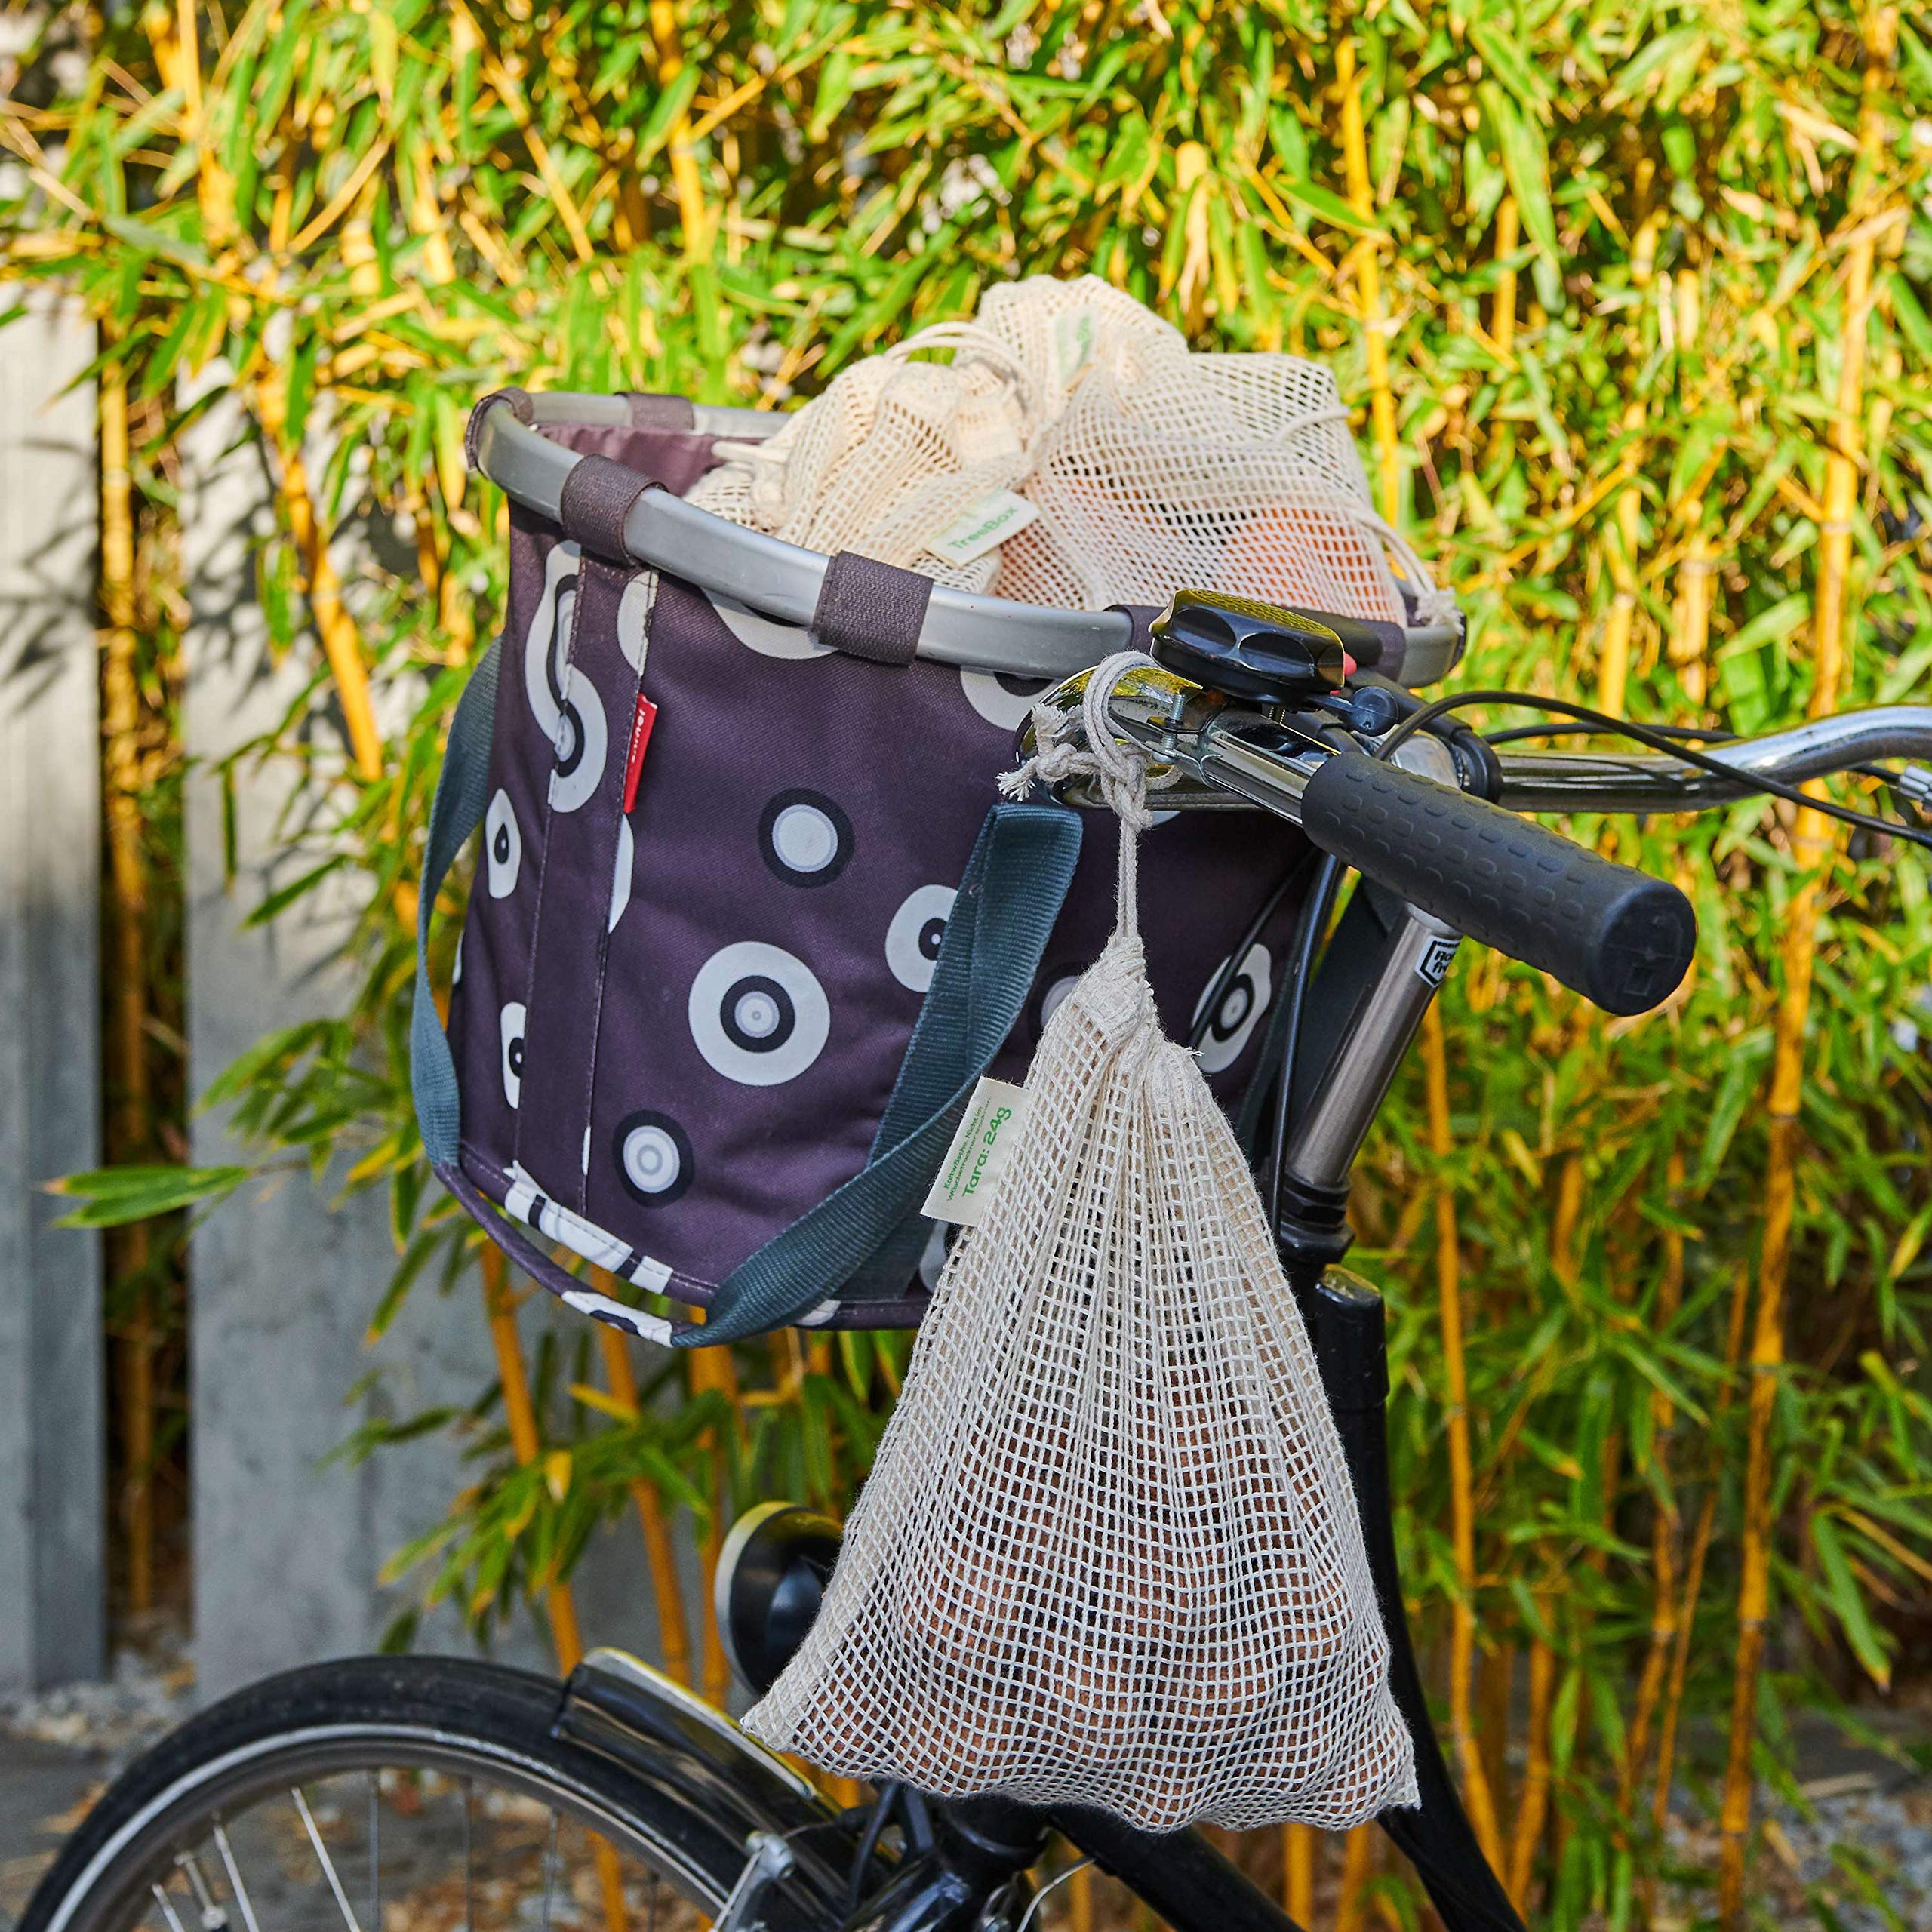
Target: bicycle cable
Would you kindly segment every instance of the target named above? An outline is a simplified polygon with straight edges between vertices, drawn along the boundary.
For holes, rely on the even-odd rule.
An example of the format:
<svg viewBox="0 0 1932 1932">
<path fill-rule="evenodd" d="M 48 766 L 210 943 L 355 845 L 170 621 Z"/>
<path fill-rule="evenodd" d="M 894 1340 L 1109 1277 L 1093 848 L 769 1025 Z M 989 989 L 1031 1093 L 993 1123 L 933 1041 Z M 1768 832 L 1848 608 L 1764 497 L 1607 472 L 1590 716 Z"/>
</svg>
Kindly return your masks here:
<svg viewBox="0 0 1932 1932">
<path fill-rule="evenodd" d="M 1343 868 L 1340 860 L 1324 852 L 1297 918 L 1287 968 L 1286 1007 L 1278 1060 L 1278 1084 L 1275 1094 L 1269 1167 L 1269 1212 L 1271 1228 L 1278 1231 L 1284 1169 L 1292 1109 L 1293 1089 L 1303 1017 L 1318 947 L 1329 920 Z"/>
<path fill-rule="evenodd" d="M 1294 856 L 1284 875 L 1269 894 L 1211 983 L 1189 1030 L 1189 1051 L 1198 1054 L 1206 1042 L 1221 1005 L 1240 973 L 1248 954 L 1272 921 L 1288 891 L 1308 869 L 1314 853 L 1312 847 Z"/>
<path fill-rule="evenodd" d="M 1607 735 L 1625 737 L 1760 793 L 1775 797 L 1878 835 L 1897 838 L 1932 851 L 1932 833 L 1807 792 L 1798 786 L 1745 771 L 1697 750 L 1673 731 L 1643 725 L 1562 700 L 1504 690 L 1484 688 L 1453 694 L 1424 705 L 1399 721 L 1376 749 L 1374 756 L 1386 762 L 1401 744 L 1438 719 L 1460 709 L 1478 704 L 1504 704 L 1547 712 Z"/>
<path fill-rule="evenodd" d="M 1484 741 L 1492 746 L 1530 739 L 1578 734 L 1600 735 L 1594 725 L 1570 721 L 1516 726 L 1481 734 Z M 1742 741 L 1742 734 L 1724 728 L 1652 724 L 1644 728 L 1672 740 L 1690 743 L 1734 743 Z M 1901 784 L 1901 772 L 1875 762 L 1863 761 L 1841 768 L 1845 773 L 1854 773 L 1897 789 Z"/>
</svg>

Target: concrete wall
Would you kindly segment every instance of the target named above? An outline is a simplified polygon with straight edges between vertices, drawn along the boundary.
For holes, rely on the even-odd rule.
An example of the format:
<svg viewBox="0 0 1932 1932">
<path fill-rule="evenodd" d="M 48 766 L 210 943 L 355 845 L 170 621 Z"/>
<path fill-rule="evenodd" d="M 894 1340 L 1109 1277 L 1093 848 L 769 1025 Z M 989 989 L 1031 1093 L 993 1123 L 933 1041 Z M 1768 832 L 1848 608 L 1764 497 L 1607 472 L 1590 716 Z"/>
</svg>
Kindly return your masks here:
<svg viewBox="0 0 1932 1932">
<path fill-rule="evenodd" d="M 383 1197 L 336 1199 L 334 1186 L 289 1171 L 242 1192 L 198 1225 L 190 1254 L 195 1644 L 199 1694 L 211 1698 L 272 1669 L 371 1647 L 407 1595 L 376 1586 L 380 1565 L 405 1540 L 436 1522 L 466 1476 L 451 1444 L 439 1437 L 386 1448 L 358 1469 L 325 1463 L 329 1452 L 365 1416 L 469 1399 L 494 1374 L 478 1287 L 466 1281 L 446 1299 L 423 1283 L 383 1343 L 371 1351 L 362 1337 L 395 1260 Z M 264 928 L 244 929 L 249 909 L 308 864 L 293 835 L 331 801 L 300 789 L 287 762 L 238 773 L 237 876 L 225 875 L 222 798 L 212 764 L 274 723 L 306 672 L 302 662 L 272 666 L 254 592 L 255 555 L 272 525 L 269 482 L 235 399 L 221 395 L 183 445 L 184 565 L 192 609 L 184 734 L 198 766 L 188 794 L 188 1035 L 196 1092 L 269 1030 L 347 1006 L 355 978 L 339 957 L 361 886 L 309 895 Z M 649 1598 L 634 1523 L 623 1523 L 592 1552 L 579 1588 L 586 1639 L 652 1646 Z M 192 1158 L 203 1164 L 243 1158 L 221 1113 L 196 1116 Z M 547 1646 L 528 1626 L 504 1653 L 518 1661 L 547 1664 Z M 423 1632 L 421 1647 L 463 1647 L 461 1629 L 450 1617 Z M 577 1334 L 577 1318 L 533 1309 L 525 1323 L 533 1348 L 539 1321 L 557 1319 Z M 357 561 L 346 544 L 337 562 L 353 592 Z"/>
<path fill-rule="evenodd" d="M 94 608 L 97 518 L 94 396 L 91 385 L 69 388 L 94 355 L 94 330 L 76 312 L 35 297 L 30 315 L 0 331 L 0 1690 L 96 1675 L 101 1662 L 105 1604 L 100 1257 L 96 1236 L 51 1226 L 61 1210 L 42 1184 L 100 1161 L 97 917 L 100 887 L 98 712 Z"/>
</svg>

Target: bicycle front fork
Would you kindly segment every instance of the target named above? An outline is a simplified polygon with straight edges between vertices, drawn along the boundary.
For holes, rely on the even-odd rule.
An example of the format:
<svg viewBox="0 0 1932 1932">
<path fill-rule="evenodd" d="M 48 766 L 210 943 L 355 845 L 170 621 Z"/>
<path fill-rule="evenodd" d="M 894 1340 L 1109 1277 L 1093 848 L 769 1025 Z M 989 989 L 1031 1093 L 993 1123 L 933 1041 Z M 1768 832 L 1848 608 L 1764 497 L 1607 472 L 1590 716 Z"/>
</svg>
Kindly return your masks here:
<svg viewBox="0 0 1932 1932">
<path fill-rule="evenodd" d="M 1450 1773 L 1432 1721 L 1407 1625 L 1395 1552 L 1389 1472 L 1386 1404 L 1388 1387 L 1385 1312 L 1380 1293 L 1352 1272 L 1331 1266 L 1317 1275 L 1291 1281 L 1309 1334 L 1349 1467 L 1377 1600 L 1390 1645 L 1390 1687 L 1414 1740 L 1420 1801 L 1417 1808 L 1385 1811 L 1377 1822 L 1411 1862 L 1449 1932 L 1523 1932 L 1523 1924 L 1500 1879 L 1484 1858 Z"/>
</svg>

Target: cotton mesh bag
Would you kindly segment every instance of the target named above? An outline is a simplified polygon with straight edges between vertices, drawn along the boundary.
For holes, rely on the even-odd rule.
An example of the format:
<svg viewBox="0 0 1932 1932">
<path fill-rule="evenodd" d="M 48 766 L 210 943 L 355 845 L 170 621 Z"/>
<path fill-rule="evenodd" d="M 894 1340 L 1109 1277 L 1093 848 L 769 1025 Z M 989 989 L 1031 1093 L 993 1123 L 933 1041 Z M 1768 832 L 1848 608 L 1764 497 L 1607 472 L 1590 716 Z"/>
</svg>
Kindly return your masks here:
<svg viewBox="0 0 1932 1932">
<path fill-rule="evenodd" d="M 1180 332 L 1104 280 L 1033 278 L 990 289 L 972 321 L 939 325 L 844 370 L 764 443 L 718 445 L 722 463 L 691 494 L 701 508 L 821 552 L 849 549 L 965 589 L 1066 608 L 1161 604 L 1182 583 L 1387 623 L 1449 622 L 1455 608 L 1401 537 L 1374 513 L 1364 472 L 1332 375 L 1323 365 L 1284 353 L 1194 354 Z M 944 364 L 917 359 L 935 350 L 951 354 Z"/>
<path fill-rule="evenodd" d="M 1147 823 L 1144 763 L 1109 735 L 1105 699 L 1121 674 L 1151 662 L 1128 653 L 1091 674 L 1084 703 L 1086 750 L 1045 740 L 1052 713 L 1036 714 L 1044 749 L 1013 781 L 1094 774 L 1123 821 L 1118 924 L 1109 943 L 1051 1016 L 1038 1046 L 996 1195 L 957 1243 L 938 1281 L 899 1402 L 854 1513 L 820 1615 L 789 1668 L 744 1721 L 755 1736 L 833 1771 L 952 1796 L 997 1792 L 1029 1804 L 1097 1806 L 1146 1829 L 1171 1830 L 1198 1819 L 1239 1828 L 1292 1820 L 1340 1829 L 1417 1798 L 1411 1740 L 1389 1688 L 1389 1658 L 1346 1464 L 1309 1341 L 1241 1152 L 1190 1053 L 1162 1036 L 1137 929 L 1134 835 Z"/>
</svg>

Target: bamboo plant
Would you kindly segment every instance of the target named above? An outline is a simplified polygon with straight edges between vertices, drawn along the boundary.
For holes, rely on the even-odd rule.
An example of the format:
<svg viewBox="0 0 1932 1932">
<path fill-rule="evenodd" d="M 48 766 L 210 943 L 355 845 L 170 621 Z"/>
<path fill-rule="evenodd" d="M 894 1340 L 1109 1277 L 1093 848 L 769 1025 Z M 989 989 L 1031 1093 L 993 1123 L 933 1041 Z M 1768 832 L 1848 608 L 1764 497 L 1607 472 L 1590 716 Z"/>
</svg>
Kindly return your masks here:
<svg viewBox="0 0 1932 1932">
<path fill-rule="evenodd" d="M 494 386 L 660 389 L 773 408 L 1015 274 L 1094 272 L 1152 303 L 1204 349 L 1290 350 L 1327 361 L 1352 406 L 1377 499 L 1434 562 L 1471 617 L 1470 680 L 1593 699 L 1655 721 L 1754 732 L 1833 706 L 1924 695 L 1932 644 L 1922 518 L 1932 448 L 1932 37 L 1909 12 L 1844 0 L 1733 8 L 1478 0 L 1449 11 L 1194 1 L 629 0 L 610 7 L 257 0 L 226 10 L 179 5 L 45 13 L 1 114 L 0 235 L 8 274 L 78 291 L 103 326 L 104 394 L 128 397 L 129 517 L 146 554 L 165 561 L 186 377 L 225 355 L 280 494 L 259 577 L 277 645 L 313 671 L 278 740 L 337 804 L 306 836 L 315 871 L 365 881 L 354 1005 L 291 1020 L 218 1085 L 259 1157 L 208 1174 L 164 1165 L 168 1133 L 123 1140 L 124 1166 L 73 1183 L 81 1217 L 128 1223 L 343 1149 L 394 1207 L 395 1278 L 361 1284 L 378 1334 L 404 1297 L 472 1265 L 466 1226 L 426 1184 L 401 1058 L 413 968 L 414 877 L 440 740 L 469 661 L 503 607 L 502 502 L 463 467 L 465 412 Z M 1800 1706 L 1857 1718 L 1932 1611 L 1924 1058 L 1916 1000 L 1932 974 L 1932 905 L 1915 860 L 1769 805 L 1697 820 L 1568 828 L 1686 886 L 1704 934 L 1693 979 L 1660 1014 L 1603 1026 L 1528 971 L 1466 957 L 1364 1161 L 1355 1259 L 1389 1294 L 1398 1534 L 1463 1789 L 1520 1901 L 1557 1927 L 1836 1911 L 1844 1879 L 1803 1888 L 1752 1849 L 1767 1804 L 1800 1804 L 1775 1749 Z M 645 1539 L 662 1602 L 676 1600 L 666 1523 L 687 1513 L 705 1547 L 741 1499 L 786 1493 L 841 1509 L 867 1467 L 906 1361 L 905 1337 L 846 1337 L 670 1361 L 510 1335 L 512 1283 L 490 1286 L 503 1377 L 450 1415 L 473 1480 L 399 1561 L 479 1622 L 560 1604 L 574 1558 L 607 1522 Z M 1272 1835 L 1252 1853 L 1296 1897 L 1350 1926 L 1414 1913 L 1405 1880 L 1359 1838 L 1343 1849 Z M 172 623 L 170 586 L 127 602 L 118 547 L 102 580 L 107 672 Z M 412 568 L 358 563 L 344 533 L 376 516 L 413 531 Z M 716 1690 L 715 1638 L 690 1632 L 686 1666 Z"/>
</svg>

